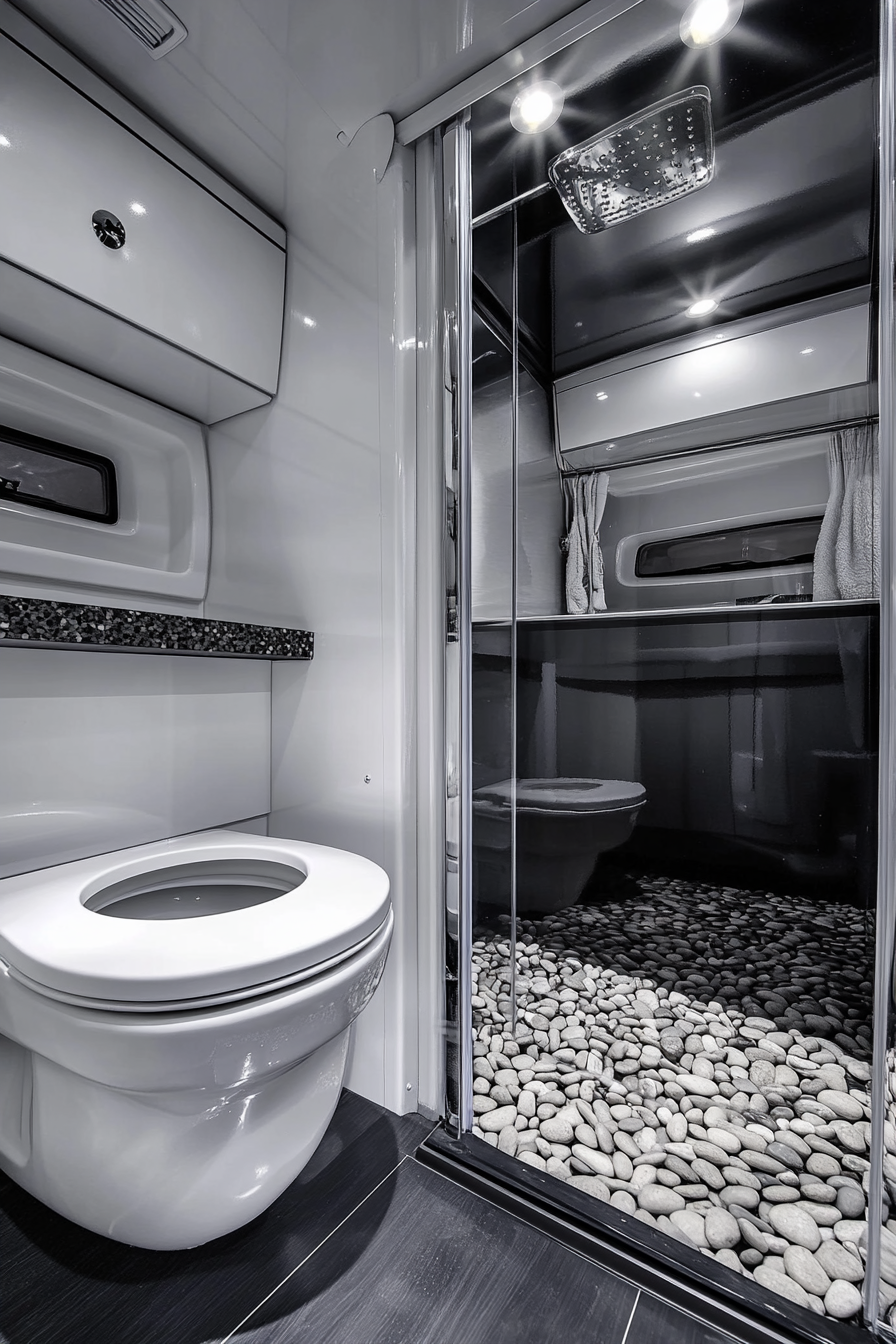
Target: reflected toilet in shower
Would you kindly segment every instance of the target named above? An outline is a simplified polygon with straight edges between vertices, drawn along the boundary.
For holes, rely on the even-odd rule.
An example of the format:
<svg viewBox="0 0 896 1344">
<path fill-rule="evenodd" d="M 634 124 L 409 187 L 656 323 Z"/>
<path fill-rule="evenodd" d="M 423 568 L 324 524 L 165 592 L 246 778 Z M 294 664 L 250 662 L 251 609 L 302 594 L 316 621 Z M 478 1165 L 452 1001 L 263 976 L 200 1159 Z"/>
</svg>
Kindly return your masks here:
<svg viewBox="0 0 896 1344">
<path fill-rule="evenodd" d="M 510 901 L 511 819 L 515 799 L 516 819 L 516 910 L 549 912 L 570 906 L 579 898 L 600 854 L 626 842 L 646 801 L 646 789 L 638 782 L 589 778 L 523 779 L 515 782 L 508 779 L 481 787 L 473 793 L 473 837 L 477 897 L 483 903 L 505 905 Z"/>
</svg>

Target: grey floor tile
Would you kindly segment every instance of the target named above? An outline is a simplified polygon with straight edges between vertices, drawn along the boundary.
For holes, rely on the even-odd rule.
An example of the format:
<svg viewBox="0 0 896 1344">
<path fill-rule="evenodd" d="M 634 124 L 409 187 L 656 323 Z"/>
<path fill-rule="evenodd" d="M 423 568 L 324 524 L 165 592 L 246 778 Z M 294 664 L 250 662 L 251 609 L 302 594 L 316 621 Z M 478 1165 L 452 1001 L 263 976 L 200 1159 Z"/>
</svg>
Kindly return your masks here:
<svg viewBox="0 0 896 1344">
<path fill-rule="evenodd" d="M 681 1312 L 669 1304 L 647 1293 L 641 1293 L 624 1344 L 737 1344 L 732 1337 Z"/>
<path fill-rule="evenodd" d="M 279 1290 L 230 1336 L 238 1344 L 466 1344 L 621 1344 L 638 1293 L 631 1285 L 409 1158 Z"/>
<path fill-rule="evenodd" d="M 285 1278 L 427 1134 L 433 1125 L 419 1116 L 397 1117 L 350 1093 L 344 1093 L 324 1140 L 303 1173 L 265 1213 L 243 1229 L 195 1250 L 172 1253 L 152 1252 L 127 1247 L 85 1231 L 47 1209 L 0 1175 L 0 1264 L 3 1270 L 0 1297 L 0 1341 L 4 1344 L 203 1344 L 220 1338 Z"/>
</svg>

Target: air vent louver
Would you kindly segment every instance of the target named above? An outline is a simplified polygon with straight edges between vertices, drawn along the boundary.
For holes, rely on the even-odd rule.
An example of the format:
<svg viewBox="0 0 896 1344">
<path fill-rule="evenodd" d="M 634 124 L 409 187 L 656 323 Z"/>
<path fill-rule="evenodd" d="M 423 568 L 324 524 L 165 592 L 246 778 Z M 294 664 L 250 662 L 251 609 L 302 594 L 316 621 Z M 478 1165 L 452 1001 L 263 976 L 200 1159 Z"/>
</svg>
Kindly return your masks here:
<svg viewBox="0 0 896 1344">
<path fill-rule="evenodd" d="M 186 26 L 159 0 L 111 0 L 96 0 L 112 14 L 148 49 L 151 56 L 156 59 L 166 55 L 188 36 Z"/>
</svg>

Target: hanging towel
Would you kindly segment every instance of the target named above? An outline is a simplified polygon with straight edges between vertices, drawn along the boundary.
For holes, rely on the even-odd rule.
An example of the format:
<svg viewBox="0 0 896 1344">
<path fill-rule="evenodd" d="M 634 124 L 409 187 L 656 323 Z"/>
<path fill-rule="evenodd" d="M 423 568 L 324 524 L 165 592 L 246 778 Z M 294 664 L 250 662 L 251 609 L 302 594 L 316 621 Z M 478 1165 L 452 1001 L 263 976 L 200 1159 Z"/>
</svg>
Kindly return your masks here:
<svg viewBox="0 0 896 1344">
<path fill-rule="evenodd" d="M 569 614 L 582 614 L 606 610 L 603 562 L 599 541 L 599 529 L 606 505 L 609 478 L 607 472 L 592 472 L 562 479 L 566 521 L 564 548 L 566 552 L 566 573 L 565 577 L 566 609 Z"/>
<path fill-rule="evenodd" d="M 813 590 L 813 600 L 858 599 L 878 597 L 880 588 L 880 492 L 876 426 L 864 425 L 833 432 L 829 451 L 830 494 L 815 552 Z"/>
</svg>

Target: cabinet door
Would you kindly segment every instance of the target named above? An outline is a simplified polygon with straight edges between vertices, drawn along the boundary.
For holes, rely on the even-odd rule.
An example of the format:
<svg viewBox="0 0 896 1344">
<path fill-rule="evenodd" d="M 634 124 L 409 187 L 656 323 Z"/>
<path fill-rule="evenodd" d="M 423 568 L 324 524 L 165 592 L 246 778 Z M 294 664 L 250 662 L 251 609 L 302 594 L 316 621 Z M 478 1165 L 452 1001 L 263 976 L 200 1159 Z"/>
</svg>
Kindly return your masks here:
<svg viewBox="0 0 896 1344">
<path fill-rule="evenodd" d="M 277 389 L 285 266 L 285 253 L 199 184 L 7 38 L 0 40 L 0 255 L 17 266 L 269 394 Z M 96 211 L 117 217 L 124 229 L 124 241 L 118 247 L 103 245 L 92 224 Z"/>
</svg>

